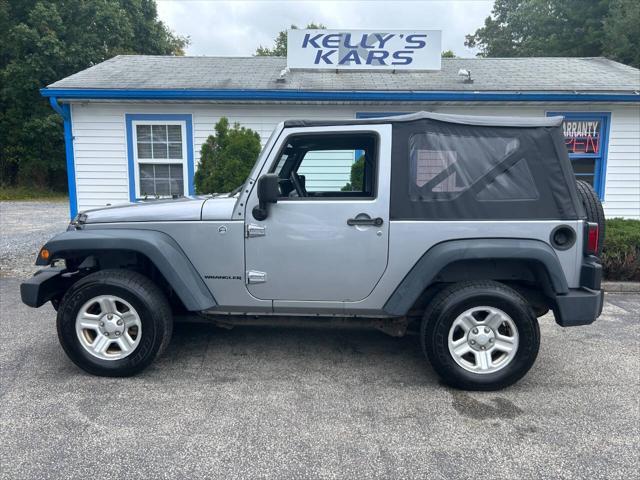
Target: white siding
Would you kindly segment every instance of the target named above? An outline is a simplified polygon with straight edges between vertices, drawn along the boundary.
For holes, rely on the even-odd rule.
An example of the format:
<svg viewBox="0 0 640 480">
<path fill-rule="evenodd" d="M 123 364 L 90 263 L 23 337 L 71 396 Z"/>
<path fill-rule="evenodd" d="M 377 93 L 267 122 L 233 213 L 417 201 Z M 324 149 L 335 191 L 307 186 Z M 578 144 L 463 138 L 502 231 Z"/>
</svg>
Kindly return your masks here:
<svg viewBox="0 0 640 480">
<path fill-rule="evenodd" d="M 76 180 L 76 188 L 79 211 L 111 204 L 125 203 L 129 201 L 128 174 L 124 117 L 119 109 L 95 105 L 80 105 L 72 105 L 72 123 L 74 142 L 74 153 Z"/>
<path fill-rule="evenodd" d="M 607 217 L 617 217 L 640 218 L 640 107 L 634 106 L 632 107 L 617 107 L 612 109 L 606 177 L 604 210 Z"/>
<path fill-rule="evenodd" d="M 214 133 L 214 125 L 222 116 L 258 132 L 264 143 L 277 123 L 285 119 L 304 118 L 354 118 L 357 112 L 407 112 L 426 110 L 437 112 L 489 115 L 542 116 L 548 111 L 611 112 L 611 126 L 605 190 L 605 210 L 608 216 L 620 216 L 640 218 L 640 113 L 638 108 L 621 105 L 587 105 L 565 104 L 522 106 L 517 104 L 493 106 L 472 104 L 464 105 L 277 105 L 246 105 L 155 103 L 133 103 L 76 103 L 72 108 L 76 179 L 79 211 L 104 205 L 129 202 L 129 189 L 125 119 L 125 113 L 191 114 L 193 118 L 194 161 L 197 167 L 201 147 L 208 135 Z"/>
</svg>

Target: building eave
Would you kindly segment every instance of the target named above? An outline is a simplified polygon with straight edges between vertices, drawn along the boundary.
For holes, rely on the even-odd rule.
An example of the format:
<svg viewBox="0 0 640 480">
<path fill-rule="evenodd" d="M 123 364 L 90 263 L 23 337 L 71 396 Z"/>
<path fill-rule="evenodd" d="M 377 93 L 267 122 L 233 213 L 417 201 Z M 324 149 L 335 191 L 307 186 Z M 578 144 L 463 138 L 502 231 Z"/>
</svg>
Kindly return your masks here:
<svg viewBox="0 0 640 480">
<path fill-rule="evenodd" d="M 235 101 L 318 102 L 368 102 L 372 101 L 387 102 L 423 102 L 427 101 L 482 102 L 594 102 L 617 103 L 640 103 L 640 92 L 529 92 L 525 91 L 513 92 L 459 91 L 358 91 L 300 90 L 288 89 L 266 90 L 220 89 L 67 89 L 44 88 L 39 91 L 43 97 L 55 97 L 61 100 L 103 99 L 118 100 L 196 100 Z"/>
</svg>

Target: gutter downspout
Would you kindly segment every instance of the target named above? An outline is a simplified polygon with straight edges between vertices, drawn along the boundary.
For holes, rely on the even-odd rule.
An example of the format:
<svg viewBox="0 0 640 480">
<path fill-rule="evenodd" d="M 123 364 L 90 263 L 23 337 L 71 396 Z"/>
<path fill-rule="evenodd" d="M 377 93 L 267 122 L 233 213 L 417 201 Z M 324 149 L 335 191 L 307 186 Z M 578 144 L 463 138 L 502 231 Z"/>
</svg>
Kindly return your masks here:
<svg viewBox="0 0 640 480">
<path fill-rule="evenodd" d="M 77 202 L 74 155 L 71 110 L 70 104 L 59 104 L 56 96 L 49 97 L 49 102 L 54 111 L 63 117 L 64 127 L 65 151 L 68 183 L 68 187 L 70 210 L 70 215 L 71 219 L 75 218 L 78 209 Z"/>
</svg>

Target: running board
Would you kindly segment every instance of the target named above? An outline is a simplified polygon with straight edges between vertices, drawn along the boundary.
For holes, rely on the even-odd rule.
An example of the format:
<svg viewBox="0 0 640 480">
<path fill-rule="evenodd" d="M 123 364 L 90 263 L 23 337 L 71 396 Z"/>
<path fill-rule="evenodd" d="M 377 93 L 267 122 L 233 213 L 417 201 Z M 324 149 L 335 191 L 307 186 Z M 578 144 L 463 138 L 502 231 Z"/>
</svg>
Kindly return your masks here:
<svg viewBox="0 0 640 480">
<path fill-rule="evenodd" d="M 174 316 L 175 322 L 206 323 L 222 328 L 229 329 L 239 326 L 261 326 L 284 327 L 344 328 L 348 329 L 361 328 L 373 328 L 393 337 L 401 337 L 406 334 L 409 323 L 409 317 L 380 318 L 358 317 L 338 317 L 332 316 L 328 317 L 316 316 L 312 317 L 267 315 L 263 316 L 232 314 L 197 314 Z"/>
</svg>

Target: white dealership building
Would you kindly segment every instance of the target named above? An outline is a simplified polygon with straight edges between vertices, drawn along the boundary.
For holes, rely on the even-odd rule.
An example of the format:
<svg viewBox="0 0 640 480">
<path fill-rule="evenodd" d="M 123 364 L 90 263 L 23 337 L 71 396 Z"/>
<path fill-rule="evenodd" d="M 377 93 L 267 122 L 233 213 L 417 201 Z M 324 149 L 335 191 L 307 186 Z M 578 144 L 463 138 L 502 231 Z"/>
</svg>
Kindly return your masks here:
<svg viewBox="0 0 640 480">
<path fill-rule="evenodd" d="M 200 148 L 221 116 L 258 132 L 264 143 L 277 123 L 286 119 L 362 118 L 420 111 L 482 115 L 534 116 L 565 115 L 565 140 L 576 175 L 592 183 L 602 200 L 608 217 L 640 218 L 640 70 L 602 58 L 440 58 L 439 32 L 319 32 L 299 31 L 289 38 L 289 57 L 212 57 L 118 56 L 49 85 L 41 91 L 64 120 L 71 214 L 86 209 L 140 200 L 144 198 L 195 194 L 193 177 L 199 161 Z M 353 157 L 335 152 L 329 162 L 319 158 L 315 170 L 306 173 L 308 181 L 338 188 L 348 180 Z"/>
</svg>

